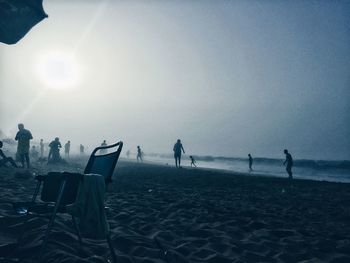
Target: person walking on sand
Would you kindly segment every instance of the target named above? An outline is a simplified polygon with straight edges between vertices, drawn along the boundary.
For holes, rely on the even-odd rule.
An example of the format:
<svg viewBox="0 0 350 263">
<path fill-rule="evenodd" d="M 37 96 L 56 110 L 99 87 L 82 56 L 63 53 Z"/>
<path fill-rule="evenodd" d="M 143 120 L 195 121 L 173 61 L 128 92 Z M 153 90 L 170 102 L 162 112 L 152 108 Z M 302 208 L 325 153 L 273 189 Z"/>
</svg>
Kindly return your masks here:
<svg viewBox="0 0 350 263">
<path fill-rule="evenodd" d="M 8 157 L 6 156 L 1 149 L 3 147 L 3 143 L 4 142 L 0 141 L 0 167 L 3 166 L 4 166 L 9 162 L 12 166 L 17 168 L 18 167 L 14 160 L 12 159 L 14 158 Z"/>
<path fill-rule="evenodd" d="M 248 155 L 249 166 L 249 170 L 250 172 L 254 170 L 252 168 L 253 160 L 253 159 L 250 153 Z"/>
<path fill-rule="evenodd" d="M 29 150 L 30 148 L 30 140 L 34 138 L 33 137 L 30 131 L 24 128 L 24 126 L 21 122 L 18 126 L 19 131 L 17 133 L 15 137 L 15 140 L 18 141 L 17 152 L 17 153 L 20 158 L 21 164 L 23 169 L 26 160 L 27 168 L 30 168 Z"/>
<path fill-rule="evenodd" d="M 69 139 L 65 145 L 64 144 L 65 152 L 65 156 L 69 158 L 70 148 L 70 141 Z"/>
<path fill-rule="evenodd" d="M 196 162 L 193 156 L 192 155 L 190 156 L 191 162 L 191 168 L 192 166 L 197 167 L 195 163 L 196 163 Z"/>
<path fill-rule="evenodd" d="M 137 162 L 141 161 L 142 163 L 143 159 L 142 157 L 143 153 L 143 151 L 142 153 L 140 146 L 137 146 Z"/>
<path fill-rule="evenodd" d="M 44 143 L 42 138 L 40 141 L 40 158 L 43 158 L 44 156 Z"/>
<path fill-rule="evenodd" d="M 185 155 L 185 151 L 183 147 L 180 139 L 178 139 L 173 148 L 175 161 L 176 167 L 181 167 L 181 150 Z"/>
<path fill-rule="evenodd" d="M 100 154 L 107 154 L 108 153 L 107 149 L 101 149 L 100 152 Z M 103 140 L 102 144 L 101 142 L 101 147 L 103 147 L 107 146 L 106 140 Z"/>
<path fill-rule="evenodd" d="M 129 149 L 126 153 L 127 158 L 128 160 L 130 155 L 130 151 Z"/>
<path fill-rule="evenodd" d="M 285 156 L 286 154 L 286 159 L 283 164 L 286 165 L 286 170 L 289 176 L 289 179 L 293 179 L 292 173 L 293 159 L 291 155 L 286 148 L 284 151 Z"/>
</svg>

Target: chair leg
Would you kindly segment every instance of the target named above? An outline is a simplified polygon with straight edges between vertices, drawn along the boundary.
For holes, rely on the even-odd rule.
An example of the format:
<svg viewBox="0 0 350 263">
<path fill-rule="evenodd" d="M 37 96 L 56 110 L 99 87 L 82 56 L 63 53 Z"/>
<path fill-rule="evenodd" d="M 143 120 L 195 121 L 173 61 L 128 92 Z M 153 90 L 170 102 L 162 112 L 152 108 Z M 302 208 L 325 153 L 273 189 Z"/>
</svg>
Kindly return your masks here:
<svg viewBox="0 0 350 263">
<path fill-rule="evenodd" d="M 44 240 L 42 244 L 40 249 L 38 262 L 41 262 L 41 259 L 44 251 L 46 247 L 48 241 L 49 235 L 53 226 L 56 215 L 56 213 L 54 213 L 51 218 L 49 222 L 48 226 L 45 232 Z"/>
<path fill-rule="evenodd" d="M 72 214 L 72 217 L 73 225 L 77 233 L 78 238 L 79 242 L 79 244 L 81 247 L 83 243 L 82 240 L 79 228 L 76 222 L 76 220 L 74 216 Z"/>
<path fill-rule="evenodd" d="M 111 252 L 112 260 L 113 263 L 117 263 L 116 255 L 113 247 L 111 239 L 109 234 L 108 233 L 106 238 Z"/>
<path fill-rule="evenodd" d="M 17 242 L 18 246 L 19 246 L 22 240 L 22 238 L 27 229 L 27 224 L 30 217 L 30 213 L 28 212 L 29 208 L 28 206 L 25 221 L 23 223 L 23 228 L 21 232 L 19 238 L 18 236 Z M 31 201 L 31 204 L 34 204 L 37 196 L 39 192 L 41 184 L 41 181 L 38 181 Z"/>
<path fill-rule="evenodd" d="M 37 183 L 35 190 L 33 194 L 33 196 L 31 202 L 33 205 L 35 202 L 40 189 L 41 185 L 41 181 L 40 179 Z"/>
<path fill-rule="evenodd" d="M 39 255 L 38 262 L 41 262 L 41 259 L 44 251 L 46 247 L 48 241 L 49 235 L 54 224 L 54 222 L 57 212 L 64 190 L 66 183 L 66 181 L 63 181 L 62 185 L 61 185 L 58 197 L 56 201 L 56 202 L 52 216 L 50 220 L 47 228 L 45 233 L 44 240 L 41 246 Z"/>
</svg>

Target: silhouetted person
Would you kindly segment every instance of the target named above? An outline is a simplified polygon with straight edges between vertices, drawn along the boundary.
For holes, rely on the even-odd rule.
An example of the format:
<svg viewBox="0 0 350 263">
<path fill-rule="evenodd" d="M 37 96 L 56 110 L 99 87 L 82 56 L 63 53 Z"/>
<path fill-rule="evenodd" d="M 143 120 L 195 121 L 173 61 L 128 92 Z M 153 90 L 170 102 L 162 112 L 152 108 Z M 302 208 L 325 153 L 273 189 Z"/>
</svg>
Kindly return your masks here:
<svg viewBox="0 0 350 263">
<path fill-rule="evenodd" d="M 0 166 L 5 166 L 8 162 L 14 167 L 18 167 L 13 159 L 14 158 L 8 157 L 6 156 L 1 149 L 3 147 L 3 143 L 4 142 L 0 141 Z"/>
<path fill-rule="evenodd" d="M 137 159 L 138 163 L 140 160 L 142 162 L 143 161 L 142 154 L 143 156 L 140 146 L 137 146 Z"/>
<path fill-rule="evenodd" d="M 30 146 L 30 140 L 33 139 L 32 135 L 30 131 L 26 129 L 24 129 L 24 125 L 20 123 L 19 125 L 18 123 L 18 128 L 19 130 L 16 135 L 15 140 L 18 141 L 17 152 L 17 153 L 20 158 L 21 164 L 22 164 L 22 168 L 24 168 L 24 164 L 26 160 L 27 166 L 28 169 L 30 166 L 29 152 Z"/>
<path fill-rule="evenodd" d="M 36 149 L 36 146 L 32 146 L 30 156 L 31 154 L 31 158 L 35 160 L 39 158 L 39 153 Z"/>
<path fill-rule="evenodd" d="M 196 162 L 193 156 L 190 156 L 191 162 L 191 168 L 192 166 L 197 167 L 195 163 L 196 163 Z"/>
<path fill-rule="evenodd" d="M 250 172 L 254 170 L 252 168 L 253 160 L 253 159 L 250 153 L 248 155 L 249 166 L 249 170 Z"/>
<path fill-rule="evenodd" d="M 100 154 L 107 154 L 108 153 L 107 149 L 101 149 L 100 152 Z M 103 147 L 107 146 L 106 140 L 102 140 L 104 141 L 101 143 L 102 148 Z"/>
<path fill-rule="evenodd" d="M 286 159 L 284 163 L 282 164 L 286 165 L 286 170 L 289 176 L 289 179 L 293 179 L 292 175 L 292 171 L 293 161 L 291 154 L 289 153 L 287 149 L 285 149 L 284 152 L 285 156 L 286 154 Z"/>
<path fill-rule="evenodd" d="M 58 137 L 56 137 L 49 145 L 50 149 L 50 153 L 49 155 L 48 162 L 59 162 L 61 161 L 60 152 L 60 148 L 62 147 Z M 50 158 L 51 156 L 51 160 Z"/>
<path fill-rule="evenodd" d="M 69 159 L 70 147 L 70 140 L 68 140 L 66 144 L 64 145 L 65 153 L 65 157 L 66 155 Z"/>
<path fill-rule="evenodd" d="M 129 149 L 126 153 L 127 158 L 129 159 L 130 154 L 130 150 Z"/>
<path fill-rule="evenodd" d="M 81 143 L 80 146 L 80 154 L 84 154 L 84 147 Z"/>
<path fill-rule="evenodd" d="M 43 158 L 44 156 L 44 143 L 42 138 L 40 141 L 40 158 Z"/>
<path fill-rule="evenodd" d="M 178 139 L 173 148 L 175 161 L 176 167 L 181 167 L 181 150 L 185 155 L 185 152 L 180 139 Z"/>
</svg>

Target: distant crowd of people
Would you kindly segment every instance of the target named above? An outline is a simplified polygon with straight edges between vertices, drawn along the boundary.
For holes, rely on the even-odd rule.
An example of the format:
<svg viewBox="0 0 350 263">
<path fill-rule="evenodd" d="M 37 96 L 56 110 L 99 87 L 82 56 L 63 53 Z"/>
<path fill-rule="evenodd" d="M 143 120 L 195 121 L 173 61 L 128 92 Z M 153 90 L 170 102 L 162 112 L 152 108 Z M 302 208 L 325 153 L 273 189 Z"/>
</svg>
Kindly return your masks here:
<svg viewBox="0 0 350 263">
<path fill-rule="evenodd" d="M 19 160 L 23 169 L 25 167 L 30 168 L 30 156 L 41 161 L 45 160 L 44 153 L 44 149 L 45 145 L 43 139 L 41 139 L 39 144 L 40 148 L 40 157 L 35 145 L 30 149 L 30 141 L 33 137 L 30 131 L 24 128 L 22 123 L 18 125 L 18 131 L 14 139 L 18 142 L 17 147 L 16 160 Z M 57 137 L 48 144 L 49 148 L 49 153 L 47 159 L 47 163 L 55 163 L 64 161 L 60 155 L 60 150 L 62 147 L 61 143 L 58 137 Z M 174 145 L 173 148 L 175 163 L 176 168 L 181 168 L 181 160 L 182 154 L 186 154 L 184 148 L 180 139 L 178 139 Z M 293 158 L 286 148 L 284 152 L 286 158 L 283 164 L 286 166 L 286 170 L 289 178 L 292 179 L 293 177 L 292 169 L 293 165 Z M 4 145 L 0 140 L 0 166 L 4 166 L 8 163 L 15 167 L 18 167 L 15 161 L 12 157 L 7 157 L 1 149 Z M 69 139 L 64 146 L 64 154 L 67 159 L 70 155 L 71 143 Z M 144 154 L 140 146 L 137 146 L 137 153 L 136 158 L 137 162 L 142 162 Z M 249 172 L 253 171 L 253 158 L 249 152 L 248 157 L 248 162 Z M 189 156 L 191 163 L 191 167 L 197 167 L 196 161 L 192 155 Z M 80 154 L 84 154 L 85 147 L 81 144 L 79 145 Z M 108 150 L 104 148 L 100 148 L 100 154 L 107 154 Z M 106 140 L 102 140 L 101 147 L 107 146 Z M 130 155 L 129 149 L 126 153 L 128 159 Z"/>
<path fill-rule="evenodd" d="M 64 159 L 61 157 L 60 152 L 62 145 L 58 137 L 57 137 L 48 144 L 49 152 L 47 158 L 45 158 L 45 144 L 43 139 L 40 139 L 39 145 L 40 149 L 40 152 L 38 151 L 36 146 L 34 145 L 30 148 L 30 141 L 34 138 L 29 130 L 24 128 L 24 126 L 21 122 L 18 126 L 18 131 L 15 137 L 15 141 L 17 141 L 17 148 L 15 161 L 12 157 L 7 157 L 1 149 L 3 147 L 3 143 L 4 142 L 0 141 L 0 166 L 4 166 L 8 163 L 14 167 L 18 167 L 16 161 L 21 163 L 21 168 L 30 168 L 30 159 L 38 160 L 40 162 L 46 161 L 49 163 L 53 163 L 64 162 Z M 64 146 L 64 150 L 65 158 L 69 158 L 70 155 L 71 145 L 70 139 Z M 84 154 L 84 146 L 80 143 L 80 154 Z"/>
</svg>

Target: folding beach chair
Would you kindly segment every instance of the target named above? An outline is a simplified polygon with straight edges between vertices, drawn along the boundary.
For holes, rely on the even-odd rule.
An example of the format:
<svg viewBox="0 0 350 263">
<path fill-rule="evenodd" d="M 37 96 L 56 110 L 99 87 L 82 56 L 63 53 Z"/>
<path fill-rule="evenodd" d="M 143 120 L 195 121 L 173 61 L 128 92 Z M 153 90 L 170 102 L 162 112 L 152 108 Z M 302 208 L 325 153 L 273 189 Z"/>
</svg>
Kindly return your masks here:
<svg viewBox="0 0 350 263">
<path fill-rule="evenodd" d="M 119 142 L 112 145 L 102 146 L 95 148 L 91 155 L 84 171 L 84 174 L 99 174 L 103 176 L 104 176 L 106 184 L 107 185 L 112 182 L 112 176 L 123 146 L 123 142 Z M 109 149 L 117 147 L 118 147 L 116 151 L 110 153 L 102 154 L 98 154 L 99 152 Z"/>
<path fill-rule="evenodd" d="M 14 203 L 15 210 L 26 213 L 26 218 L 23 224 L 24 224 L 23 231 L 18 240 L 18 244 L 20 244 L 21 239 L 26 230 L 27 225 L 30 215 L 42 216 L 49 216 L 50 218 L 45 234 L 43 242 L 40 249 L 39 260 L 40 261 L 47 244 L 50 232 L 52 230 L 57 213 L 67 213 L 67 206 L 75 203 L 80 180 L 84 179 L 84 174 L 93 173 L 104 176 L 106 184 L 111 182 L 113 173 L 121 152 L 123 144 L 122 141 L 108 146 L 98 147 L 93 151 L 83 174 L 62 172 L 64 173 L 49 173 L 45 176 L 37 176 L 36 178 L 38 181 L 32 200 L 28 203 L 26 208 L 24 208 L 23 203 Z M 107 234 L 106 237 L 111 253 L 113 262 L 116 262 L 116 257 L 109 234 Z M 71 214 L 73 225 L 78 235 L 79 244 L 82 245 L 82 238 L 74 216 Z M 117 150 L 107 154 L 99 155 L 96 154 L 98 150 L 113 148 L 117 146 Z M 40 190 L 41 184 L 43 185 L 41 192 L 41 202 L 36 202 L 36 198 Z"/>
</svg>

